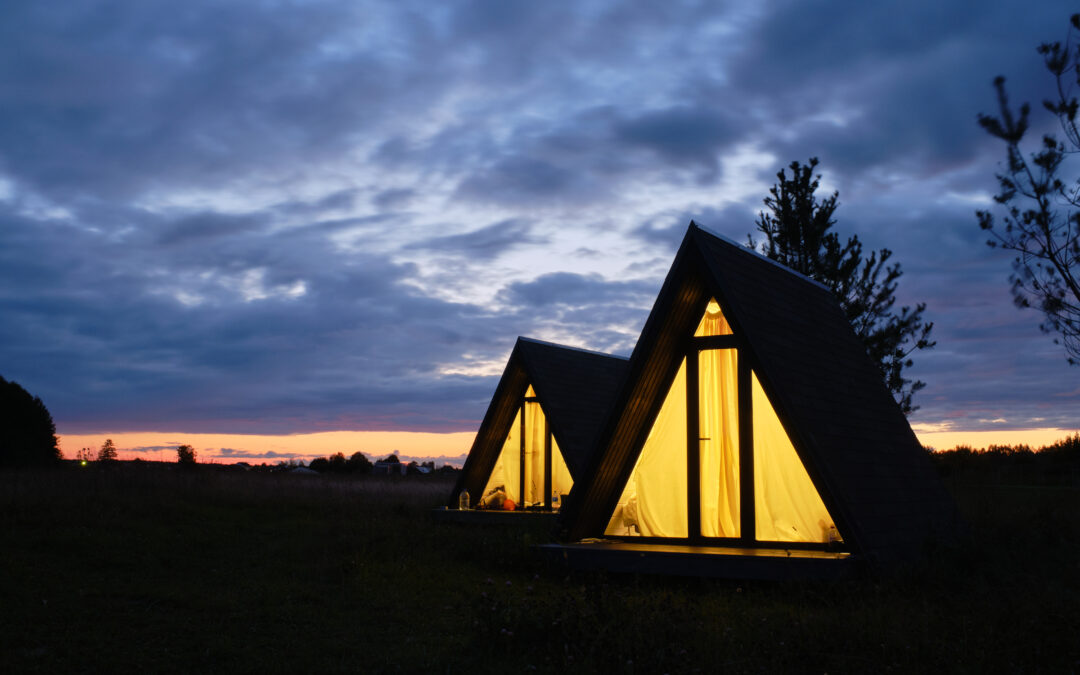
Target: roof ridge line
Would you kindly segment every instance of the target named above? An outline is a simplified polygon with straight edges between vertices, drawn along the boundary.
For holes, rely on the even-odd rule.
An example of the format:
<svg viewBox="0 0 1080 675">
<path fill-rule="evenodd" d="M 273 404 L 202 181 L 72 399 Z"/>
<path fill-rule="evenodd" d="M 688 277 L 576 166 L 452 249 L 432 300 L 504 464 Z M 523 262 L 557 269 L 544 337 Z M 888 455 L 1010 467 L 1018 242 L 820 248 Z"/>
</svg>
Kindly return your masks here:
<svg viewBox="0 0 1080 675">
<path fill-rule="evenodd" d="M 629 360 L 630 357 L 577 347 L 565 345 L 530 337 L 522 336 L 518 336 L 517 340 L 572 351 L 608 357 L 621 360 Z"/>
<path fill-rule="evenodd" d="M 820 281 L 816 280 L 764 255 L 755 249 L 741 244 L 726 236 L 718 233 L 692 219 L 691 224 L 703 233 L 716 238 L 754 256 L 789 273 L 809 282 L 831 293 L 831 289 Z"/>
</svg>

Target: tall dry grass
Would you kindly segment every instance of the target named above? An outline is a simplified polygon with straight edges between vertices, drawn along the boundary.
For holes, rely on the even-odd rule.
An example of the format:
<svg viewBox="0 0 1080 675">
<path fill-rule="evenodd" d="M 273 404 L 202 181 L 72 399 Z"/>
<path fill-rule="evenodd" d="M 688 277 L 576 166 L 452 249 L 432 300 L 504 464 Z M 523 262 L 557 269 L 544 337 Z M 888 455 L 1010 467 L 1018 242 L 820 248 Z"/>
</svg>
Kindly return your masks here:
<svg viewBox="0 0 1080 675">
<path fill-rule="evenodd" d="M 1080 668 L 1080 646 L 1074 634 L 1080 623 L 1080 492 L 1072 488 L 951 481 L 962 510 L 971 524 L 971 539 L 957 550 L 937 552 L 927 565 L 886 578 L 837 583 L 750 584 L 724 581 L 574 574 L 540 561 L 530 546 L 549 538 L 542 525 L 513 528 L 440 524 L 429 518 L 428 509 L 444 503 L 453 481 L 419 477 L 391 480 L 253 474 L 122 466 L 118 470 L 0 473 L 0 652 L 7 672 L 572 672 L 949 671 L 1074 671 Z"/>
</svg>

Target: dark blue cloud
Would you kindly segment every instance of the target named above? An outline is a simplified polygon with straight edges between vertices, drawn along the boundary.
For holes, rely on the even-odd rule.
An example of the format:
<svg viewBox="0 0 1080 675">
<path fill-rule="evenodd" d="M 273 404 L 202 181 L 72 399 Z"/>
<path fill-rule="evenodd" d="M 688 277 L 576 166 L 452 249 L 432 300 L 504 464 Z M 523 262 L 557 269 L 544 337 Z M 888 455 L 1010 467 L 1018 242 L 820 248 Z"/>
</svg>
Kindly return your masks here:
<svg viewBox="0 0 1080 675">
<path fill-rule="evenodd" d="M 569 197 L 582 197 L 582 181 L 580 175 L 568 166 L 560 166 L 548 161 L 532 157 L 512 156 L 500 160 L 489 168 L 467 178 L 459 187 L 457 194 L 468 201 L 487 202 L 506 205 L 517 204 L 534 204 L 542 201 L 563 200 Z"/>
<path fill-rule="evenodd" d="M 377 208 L 385 210 L 399 208 L 408 204 L 411 199 L 415 196 L 415 190 L 408 188 L 392 188 L 382 191 L 373 198 L 373 203 Z"/>
<path fill-rule="evenodd" d="M 629 300 L 641 301 L 647 299 L 649 294 L 654 293 L 653 284 L 644 282 L 615 282 L 606 280 L 596 275 L 584 275 L 566 272 L 544 274 L 530 282 L 517 282 L 509 285 L 501 292 L 500 299 L 507 304 L 524 305 L 535 308 L 553 305 L 563 305 L 578 306 L 585 304 L 592 306 Z"/>
<path fill-rule="evenodd" d="M 533 234 L 531 223 L 524 219 L 508 219 L 463 234 L 434 237 L 411 244 L 406 248 L 426 250 L 445 255 L 457 255 L 483 261 L 492 259 L 513 248 L 531 244 L 543 244 L 546 240 Z"/>
<path fill-rule="evenodd" d="M 736 130 L 723 119 L 722 113 L 712 109 L 680 105 L 662 110 L 648 112 L 634 118 L 621 121 L 615 127 L 616 140 L 632 146 L 645 147 L 672 162 L 698 163 L 715 170 L 718 151 L 736 138 Z"/>
<path fill-rule="evenodd" d="M 977 128 L 974 114 L 993 110 L 992 77 L 1004 73 L 1015 101 L 1041 101 L 1049 84 L 1034 46 L 1062 36 L 1072 7 L 1062 0 L 1024 6 L 908 2 L 901 11 L 873 3 L 582 2 L 564 6 L 531 2 L 400 3 L 116 0 L 108 3 L 8 3 L 0 7 L 0 314 L 0 372 L 45 398 L 63 431 L 180 428 L 187 431 L 301 432 L 328 429 L 471 429 L 483 413 L 500 363 L 519 334 L 628 353 L 690 218 L 740 242 L 746 239 L 777 169 L 818 155 L 828 186 L 841 192 L 837 231 L 893 251 L 904 267 L 900 302 L 927 302 L 939 347 L 916 360 L 915 375 L 929 382 L 916 421 L 1067 425 L 1078 400 L 1073 379 L 1034 312 L 1017 312 L 1007 296 L 1008 257 L 986 248 L 971 216 L 991 192 L 1003 150 Z"/>
<path fill-rule="evenodd" d="M 248 214 L 238 215 L 204 212 L 185 216 L 171 223 L 160 235 L 159 242 L 165 245 L 175 244 L 187 240 L 213 239 L 225 236 L 236 236 L 253 232 L 265 221 L 256 214 Z"/>
</svg>

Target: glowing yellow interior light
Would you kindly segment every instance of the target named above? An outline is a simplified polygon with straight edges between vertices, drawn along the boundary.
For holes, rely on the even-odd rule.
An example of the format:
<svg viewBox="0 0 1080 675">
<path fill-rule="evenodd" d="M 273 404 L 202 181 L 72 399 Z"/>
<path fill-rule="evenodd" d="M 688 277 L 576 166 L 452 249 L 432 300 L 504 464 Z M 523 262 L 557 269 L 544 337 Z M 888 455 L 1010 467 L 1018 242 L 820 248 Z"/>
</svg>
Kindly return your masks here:
<svg viewBox="0 0 1080 675">
<path fill-rule="evenodd" d="M 734 348 L 699 351 L 699 435 L 701 535 L 708 537 L 740 537 L 739 449 L 737 383 L 737 352 Z"/>
<path fill-rule="evenodd" d="M 842 541 L 835 525 L 757 377 L 752 374 L 755 494 L 755 537 L 761 541 L 832 543 Z"/>
<path fill-rule="evenodd" d="M 500 497 L 497 492 L 502 491 L 501 497 L 511 499 L 516 503 L 520 503 L 519 497 L 520 483 L 520 408 L 516 413 L 495 465 L 484 488 L 478 505 L 482 507 L 490 506 L 492 501 Z"/>
<path fill-rule="evenodd" d="M 751 402 L 753 422 L 754 509 L 754 540 L 769 542 L 837 543 L 843 540 L 755 373 L 751 372 Z M 605 535 L 687 538 L 686 363 L 684 359 L 605 530 Z M 715 349 L 698 352 L 700 500 L 701 535 L 705 537 L 740 538 L 740 471 L 738 377 L 738 352 L 734 349 Z"/>
<path fill-rule="evenodd" d="M 516 412 L 509 432 L 504 442 L 493 470 L 484 488 L 480 504 L 483 508 L 506 498 L 514 501 L 518 508 L 545 506 L 545 445 L 549 430 L 544 413 L 538 401 L 525 400 L 524 405 L 524 463 L 521 456 L 522 407 Z M 569 469 L 553 436 L 551 442 L 551 483 L 553 507 L 561 507 L 562 497 L 571 491 L 573 481 Z M 536 397 L 531 384 L 526 391 L 526 398 Z M 523 481 L 525 494 L 520 494 Z M 524 467 L 524 482 L 521 472 Z M 559 496 L 556 504 L 555 493 Z"/>
<path fill-rule="evenodd" d="M 554 438 L 552 438 L 552 455 L 551 470 L 552 504 L 554 509 L 561 509 L 562 503 L 564 498 L 570 491 L 573 485 L 573 481 L 569 469 L 561 452 Z"/>
<path fill-rule="evenodd" d="M 605 531 L 608 535 L 632 535 L 670 537 L 688 537 L 687 507 L 686 398 L 686 363 L 684 358 Z"/>
<path fill-rule="evenodd" d="M 544 505 L 544 480 L 546 423 L 539 403 L 534 401 L 525 401 L 525 456 L 524 460 L 525 474 L 523 501 L 518 503 L 524 506 Z"/>
<path fill-rule="evenodd" d="M 715 299 L 711 299 L 708 304 L 704 314 L 694 334 L 695 337 L 727 335 L 733 334 L 730 326 L 723 314 L 722 310 Z"/>
</svg>

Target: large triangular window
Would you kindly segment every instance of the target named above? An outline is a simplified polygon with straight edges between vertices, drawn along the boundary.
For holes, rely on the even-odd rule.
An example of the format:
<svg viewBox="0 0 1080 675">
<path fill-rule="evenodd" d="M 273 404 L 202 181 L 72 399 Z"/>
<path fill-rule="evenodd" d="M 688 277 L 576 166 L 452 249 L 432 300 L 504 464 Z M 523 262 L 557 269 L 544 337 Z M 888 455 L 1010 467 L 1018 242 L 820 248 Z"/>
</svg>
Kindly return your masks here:
<svg viewBox="0 0 1080 675">
<path fill-rule="evenodd" d="M 667 394 L 607 528 L 606 533 L 613 535 L 635 535 L 665 537 L 686 537 L 688 533 L 686 505 L 687 483 L 686 428 L 686 365 L 684 360 Z"/>
<path fill-rule="evenodd" d="M 570 491 L 573 481 L 563 456 L 552 434 L 541 406 L 530 384 L 517 411 L 494 467 L 484 488 L 478 508 L 502 509 L 509 506 L 508 501 L 513 504 L 513 509 L 559 509 L 563 496 Z"/>
<path fill-rule="evenodd" d="M 808 545 L 831 544 L 841 541 L 835 525 L 755 372 L 739 359 L 739 343 L 715 298 L 710 301 L 695 331 L 694 337 L 662 404 L 604 534 L 609 536 L 654 537 L 749 544 L 792 543 Z"/>
</svg>

